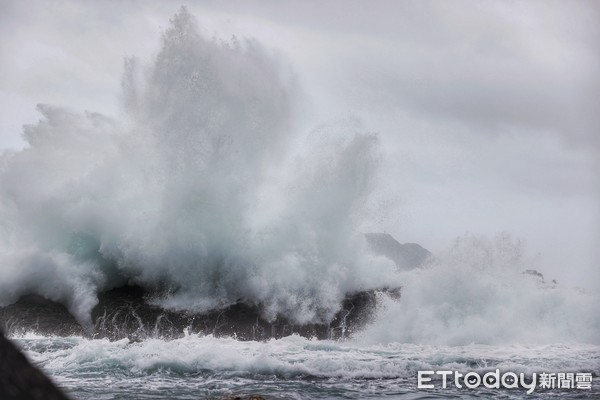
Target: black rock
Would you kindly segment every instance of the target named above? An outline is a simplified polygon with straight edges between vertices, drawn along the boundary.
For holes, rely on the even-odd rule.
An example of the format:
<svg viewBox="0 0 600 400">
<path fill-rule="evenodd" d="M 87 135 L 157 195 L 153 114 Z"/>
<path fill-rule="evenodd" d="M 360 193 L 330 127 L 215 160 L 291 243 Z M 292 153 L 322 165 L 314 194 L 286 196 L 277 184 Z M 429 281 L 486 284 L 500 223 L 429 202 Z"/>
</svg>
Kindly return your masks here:
<svg viewBox="0 0 600 400">
<path fill-rule="evenodd" d="M 63 336 L 80 336 L 84 335 L 84 330 L 77 321 L 68 311 L 64 305 L 48 300 L 41 296 L 32 294 L 21 297 L 17 302 L 5 307 L 0 307 L 0 328 L 9 335 L 20 334 L 30 331 L 40 333 L 57 334 Z"/>
<path fill-rule="evenodd" d="M 323 339 L 345 339 L 368 324 L 375 317 L 378 295 L 384 294 L 396 300 L 400 298 L 400 288 L 384 288 L 353 293 L 347 295 L 334 319 L 327 323 L 298 324 L 280 315 L 275 321 L 264 320 L 260 307 L 241 299 L 236 303 L 220 309 L 202 313 L 181 312 L 166 310 L 152 304 L 150 299 L 159 295 L 136 286 L 124 286 L 98 294 L 99 303 L 92 311 L 93 327 L 82 327 L 63 305 L 36 295 L 23 296 L 14 304 L 0 308 L 0 328 L 9 334 L 21 333 L 26 331 L 63 336 L 83 336 L 116 340 L 128 337 L 133 342 L 148 337 L 175 338 L 183 336 L 183 332 L 209 334 L 217 336 L 232 336 L 242 340 L 264 340 L 297 334 L 305 337 Z M 430 252 L 417 244 L 411 243 L 402 244 L 386 233 L 366 233 L 365 237 L 372 251 L 395 262 L 399 270 L 407 270 L 419 267 L 431 256 Z"/>
<path fill-rule="evenodd" d="M 553 279 L 549 282 L 545 281 L 543 274 L 534 269 L 528 269 L 524 271 L 523 270 L 522 274 L 525 275 L 535 278 L 540 286 L 546 288 L 554 288 L 558 285 L 557 280 Z"/>
<path fill-rule="evenodd" d="M 373 252 L 379 255 L 384 256 L 395 262 L 396 266 L 401 270 L 410 270 L 422 266 L 431 255 L 430 251 L 415 243 L 409 243 L 401 244 L 389 234 L 385 233 L 366 233 L 365 237 L 369 246 Z"/>
<path fill-rule="evenodd" d="M 51 380 L 29 362 L 23 353 L 10 341 L 0 332 L 0 399 L 5 400 L 69 400 L 66 396 L 53 384 Z"/>
<path fill-rule="evenodd" d="M 544 278 L 543 274 L 542 274 L 536 270 L 530 269 L 528 269 L 524 271 L 523 270 L 522 274 L 530 275 L 536 277 L 541 283 L 545 283 Z"/>
<path fill-rule="evenodd" d="M 183 336 L 184 332 L 210 334 L 217 336 L 231 336 L 241 340 L 264 340 L 297 334 L 308 338 L 329 339 L 344 339 L 362 328 L 374 318 L 377 304 L 377 296 L 386 295 L 397 300 L 400 296 L 400 288 L 364 291 L 347 295 L 334 319 L 328 323 L 298 324 L 281 316 L 272 322 L 264 319 L 259 307 L 241 301 L 224 308 L 203 313 L 194 313 L 165 310 L 148 302 L 153 294 L 138 286 L 126 286 L 100 293 L 98 305 L 92 310 L 93 331 L 85 331 L 68 312 L 66 308 L 61 305 L 37 296 L 24 296 L 14 304 L 0 309 L 0 327 L 11 334 L 26 331 L 63 336 L 77 335 L 115 340 L 128 338 L 132 341 L 138 341 L 148 337 L 175 338 Z"/>
</svg>

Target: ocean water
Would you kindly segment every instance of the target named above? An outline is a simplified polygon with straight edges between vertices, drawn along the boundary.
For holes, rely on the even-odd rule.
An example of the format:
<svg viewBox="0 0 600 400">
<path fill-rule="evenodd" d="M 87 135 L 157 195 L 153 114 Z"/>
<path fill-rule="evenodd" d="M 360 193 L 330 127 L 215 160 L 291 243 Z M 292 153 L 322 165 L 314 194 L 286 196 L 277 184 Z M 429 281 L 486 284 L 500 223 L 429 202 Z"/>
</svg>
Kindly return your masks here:
<svg viewBox="0 0 600 400">
<path fill-rule="evenodd" d="M 91 112 L 80 113 L 49 105 L 37 106 L 43 117 L 38 124 L 25 127 L 26 149 L 0 154 L 0 307 L 12 304 L 30 293 L 63 305 L 90 337 L 59 337 L 50 332 L 12 335 L 20 347 L 75 399 L 193 399 L 254 394 L 283 399 L 386 398 L 599 398 L 600 316 L 598 293 L 567 287 L 522 272 L 539 267 L 520 241 L 505 233 L 493 238 L 466 235 L 416 269 L 399 271 L 392 260 L 369 251 L 363 233 L 368 232 L 370 196 L 376 183 L 380 156 L 377 137 L 358 123 L 317 121 L 313 130 L 302 133 L 296 110 L 300 90 L 292 72 L 278 56 L 253 39 L 211 39 L 202 34 L 193 17 L 184 8 L 173 17 L 155 57 L 147 62 L 129 58 L 125 63 L 121 115 L 111 118 Z M 348 294 L 386 288 L 401 289 L 401 299 L 380 298 L 370 324 L 342 341 L 314 340 L 293 336 L 259 342 L 187 333 L 172 340 L 149 336 L 117 340 L 91 339 L 96 324 L 92 313 L 103 292 L 129 285 L 139 287 L 149 294 L 143 299 L 159 309 L 196 315 L 242 303 L 257 311 L 265 322 L 281 318 L 296 325 L 331 323 Z M 592 389 L 541 389 L 527 395 L 524 389 L 449 388 L 418 389 L 417 371 L 438 370 L 485 373 L 496 370 L 519 373 L 590 373 L 594 380 Z"/>
<path fill-rule="evenodd" d="M 295 336 L 259 342 L 191 335 L 175 340 L 148 339 L 141 342 L 92 340 L 76 337 L 47 337 L 30 334 L 19 337 L 16 341 L 33 361 L 52 376 L 57 383 L 76 399 L 197 399 L 256 394 L 275 399 L 334 399 L 389 398 L 393 399 L 478 398 L 522 399 L 526 398 L 593 399 L 600 395 L 597 372 L 600 365 L 600 347 L 593 345 L 492 345 L 436 346 L 392 343 L 384 345 L 366 345 L 356 341 L 318 341 Z M 526 394 L 526 389 L 488 389 L 482 386 L 475 389 L 458 389 L 449 383 L 447 389 L 442 389 L 440 381 L 434 381 L 435 389 L 417 389 L 417 371 L 440 370 L 485 373 L 497 369 L 524 374 L 529 378 L 533 372 L 595 372 L 592 390 L 574 389 L 537 389 L 531 394 Z"/>
</svg>

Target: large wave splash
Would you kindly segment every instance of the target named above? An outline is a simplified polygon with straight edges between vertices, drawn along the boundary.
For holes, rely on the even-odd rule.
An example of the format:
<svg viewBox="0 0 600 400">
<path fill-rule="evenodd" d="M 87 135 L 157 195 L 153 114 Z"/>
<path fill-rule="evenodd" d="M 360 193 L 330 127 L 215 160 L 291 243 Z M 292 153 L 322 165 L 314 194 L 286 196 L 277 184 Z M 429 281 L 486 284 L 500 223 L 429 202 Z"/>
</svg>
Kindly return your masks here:
<svg viewBox="0 0 600 400">
<path fill-rule="evenodd" d="M 360 217 L 377 167 L 376 136 L 329 127 L 315 130 L 306 144 L 307 151 L 292 156 L 294 85 L 289 73 L 256 40 L 208 40 L 198 33 L 195 20 L 185 9 L 180 9 L 163 35 L 162 46 L 152 64 L 145 65 L 134 59 L 126 61 L 123 82 L 123 116 L 116 120 L 92 113 L 77 114 L 58 107 L 37 106 L 43 117 L 37 125 L 25 127 L 24 137 L 29 145 L 21 151 L 4 154 L 0 161 L 0 305 L 10 304 L 24 294 L 35 293 L 62 303 L 85 326 L 91 326 L 90 314 L 97 301 L 97 292 L 128 283 L 140 285 L 159 294 L 152 301 L 169 309 L 202 311 L 226 306 L 241 300 L 260 307 L 267 320 L 283 315 L 298 323 L 330 321 L 336 313 L 346 293 L 389 285 L 396 277 L 392 263 L 369 255 L 358 231 Z M 338 131 L 331 140 L 325 137 L 333 131 Z"/>
<path fill-rule="evenodd" d="M 528 256 L 523 242 L 504 232 L 492 238 L 469 234 L 459 237 L 450 249 L 434 258 L 424 268 L 399 272 L 403 285 L 401 302 L 395 302 L 382 297 L 376 322 L 359 334 L 361 341 L 380 343 L 392 342 L 447 345 L 484 344 L 514 344 L 589 343 L 600 344 L 600 314 L 597 306 L 600 300 L 597 293 L 564 285 L 540 274 L 536 269 L 540 269 L 539 260 Z"/>
</svg>

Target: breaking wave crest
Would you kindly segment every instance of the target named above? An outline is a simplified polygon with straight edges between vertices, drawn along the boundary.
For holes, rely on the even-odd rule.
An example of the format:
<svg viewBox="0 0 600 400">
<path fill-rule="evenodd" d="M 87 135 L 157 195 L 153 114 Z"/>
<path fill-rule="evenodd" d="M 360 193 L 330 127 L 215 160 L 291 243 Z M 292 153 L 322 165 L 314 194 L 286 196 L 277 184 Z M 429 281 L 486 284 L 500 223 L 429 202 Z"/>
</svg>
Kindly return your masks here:
<svg viewBox="0 0 600 400">
<path fill-rule="evenodd" d="M 581 289 L 565 286 L 549 277 L 545 277 L 534 269 L 539 268 L 537 260 L 527 257 L 523 243 L 507 234 L 501 234 L 491 239 L 468 234 L 459 238 L 450 250 L 434 259 L 424 268 L 400 272 L 403 285 L 401 302 L 395 302 L 382 297 L 377 322 L 360 333 L 365 342 L 386 343 L 390 342 L 462 345 L 473 343 L 488 344 L 528 343 L 533 344 L 568 343 L 599 343 L 600 317 L 597 305 L 599 300 L 598 295 Z"/>
<path fill-rule="evenodd" d="M 259 342 L 243 342 L 228 338 L 216 338 L 211 336 L 187 335 L 177 340 L 167 341 L 152 339 L 133 344 L 127 339 L 110 342 L 106 340 L 91 340 L 75 337 L 56 339 L 27 334 L 18 339 L 35 361 L 43 364 L 48 370 L 65 374 L 83 369 L 92 371 L 111 369 L 120 370 L 131 376 L 151 374 L 157 371 L 167 371 L 177 374 L 209 374 L 220 373 L 229 377 L 262 375 L 291 379 L 300 377 L 360 379 L 376 379 L 413 378 L 418 370 L 447 369 L 487 371 L 495 368 L 508 369 L 529 373 L 549 368 L 549 362 L 558 370 L 593 370 L 597 364 L 594 354 L 598 347 L 591 345 L 567 346 L 563 345 L 513 346 L 501 347 L 481 345 L 472 345 L 459 347 L 406 344 L 378 345 L 367 345 L 350 342 L 318 341 L 295 336 Z M 571 354 L 571 360 L 564 359 L 564 354 Z"/>
<path fill-rule="evenodd" d="M 37 125 L 25 127 L 24 136 L 28 144 L 24 150 L 2 155 L 0 175 L 0 304 L 15 302 L 22 294 L 35 293 L 66 305 L 84 326 L 91 326 L 91 311 L 97 303 L 97 292 L 126 284 L 139 285 L 156 293 L 152 302 L 169 309 L 203 311 L 227 306 L 240 300 L 259 307 L 267 320 L 282 315 L 298 323 L 332 320 L 346 293 L 378 287 L 394 280 L 392 262 L 369 256 L 358 233 L 359 220 L 377 165 L 376 136 L 333 126 L 316 129 L 303 143 L 304 151 L 292 151 L 291 141 L 297 139 L 293 117 L 295 84 L 286 69 L 255 40 L 209 40 L 199 34 L 193 17 L 182 8 L 164 34 L 160 51 L 148 66 L 134 59 L 126 60 L 123 81 L 123 116 L 116 120 L 92 113 L 79 114 L 57 107 L 39 105 L 43 117 Z"/>
<path fill-rule="evenodd" d="M 199 34 L 193 17 L 182 8 L 164 34 L 159 54 L 148 64 L 132 59 L 125 61 L 121 117 L 114 119 L 88 112 L 81 114 L 44 104 L 37 107 L 43 117 L 37 125 L 25 127 L 24 136 L 29 146 L 21 151 L 4 153 L 0 159 L 0 307 L 13 303 L 25 294 L 36 294 L 65 305 L 81 325 L 91 330 L 99 293 L 128 285 L 142 287 L 152 304 L 173 311 L 211 312 L 242 302 L 270 322 L 280 317 L 295 324 L 330 323 L 348 294 L 374 289 L 402 287 L 400 302 L 382 296 L 377 321 L 356 338 L 371 343 L 401 342 L 431 344 L 597 342 L 600 333 L 597 293 L 586 293 L 539 280 L 536 274 L 522 274 L 537 265 L 526 257 L 519 243 L 504 235 L 492 241 L 471 236 L 460 238 L 454 248 L 420 268 L 399 272 L 389 259 L 371 254 L 361 232 L 367 201 L 378 167 L 377 137 L 349 124 L 323 124 L 308 134 L 299 131 L 294 116 L 297 86 L 284 64 L 254 40 L 210 40 Z M 324 365 L 304 372 L 328 377 L 328 369 L 355 374 L 352 365 Z M 128 351 L 148 350 L 142 345 L 129 347 L 122 345 Z M 238 346 L 275 346 L 282 341 Z M 386 363 L 373 373 L 386 377 Z M 250 365 L 232 366 L 249 369 Z"/>
</svg>

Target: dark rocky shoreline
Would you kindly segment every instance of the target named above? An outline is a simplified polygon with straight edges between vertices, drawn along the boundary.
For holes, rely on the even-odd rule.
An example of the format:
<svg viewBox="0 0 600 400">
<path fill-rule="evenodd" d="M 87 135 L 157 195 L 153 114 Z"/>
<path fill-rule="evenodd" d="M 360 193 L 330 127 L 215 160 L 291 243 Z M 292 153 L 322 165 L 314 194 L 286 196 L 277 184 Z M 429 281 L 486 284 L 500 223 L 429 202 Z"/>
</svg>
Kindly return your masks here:
<svg viewBox="0 0 600 400">
<path fill-rule="evenodd" d="M 68 398 L 56 387 L 52 381 L 48 378 L 38 369 L 31 364 L 25 356 L 11 341 L 4 337 L 3 333 L 0 330 L 0 399 L 5 400 L 68 400 Z"/>
<path fill-rule="evenodd" d="M 310 338 L 339 340 L 348 337 L 368 324 L 375 316 L 378 296 L 386 295 L 399 300 L 401 288 L 387 288 L 349 293 L 343 301 L 340 310 L 331 322 L 300 325 L 282 316 L 271 322 L 264 319 L 259 307 L 240 299 L 237 303 L 204 313 L 181 312 L 166 310 L 151 304 L 151 299 L 160 295 L 140 287 L 128 285 L 103 292 L 98 295 L 99 304 L 92 310 L 92 327 L 82 327 L 63 305 L 34 294 L 23 295 L 16 303 L 0 308 L 0 327 L 9 335 L 32 331 L 37 333 L 64 336 L 81 336 L 99 338 L 141 340 L 147 337 L 174 338 L 181 337 L 185 332 L 229 336 L 242 340 L 264 340 L 296 334 Z M 418 268 L 431 256 L 430 252 L 415 243 L 401 244 L 387 233 L 366 233 L 365 238 L 372 251 L 393 261 L 400 270 Z"/>
<path fill-rule="evenodd" d="M 93 329 L 84 329 L 63 305 L 36 295 L 23 296 L 15 303 L 0 309 L 0 328 L 10 335 L 31 331 L 42 334 L 50 334 L 62 336 L 81 336 L 116 340 L 127 338 L 134 341 L 149 337 L 158 337 L 171 339 L 183 336 L 184 330 L 190 333 L 211 334 L 215 336 L 230 336 L 242 340 L 264 340 L 297 334 L 305 337 L 323 339 L 343 339 L 368 324 L 374 316 L 377 303 L 377 296 L 384 295 L 399 299 L 400 289 L 386 289 L 359 292 L 347 296 L 335 318 L 329 323 L 317 323 L 300 325 L 281 317 L 274 321 L 267 321 L 261 315 L 259 308 L 241 301 L 224 309 L 198 314 L 165 310 L 149 303 L 149 292 L 138 286 L 126 286 L 101 293 L 99 297 L 99 303 L 92 312 Z"/>
<path fill-rule="evenodd" d="M 23 353 L 19 350 L 17 346 L 4 336 L 0 330 L 0 399 L 5 400 L 70 400 L 46 375 L 32 364 Z M 265 400 L 265 397 L 256 395 L 239 395 L 231 397 L 221 398 L 218 400 Z"/>
</svg>

